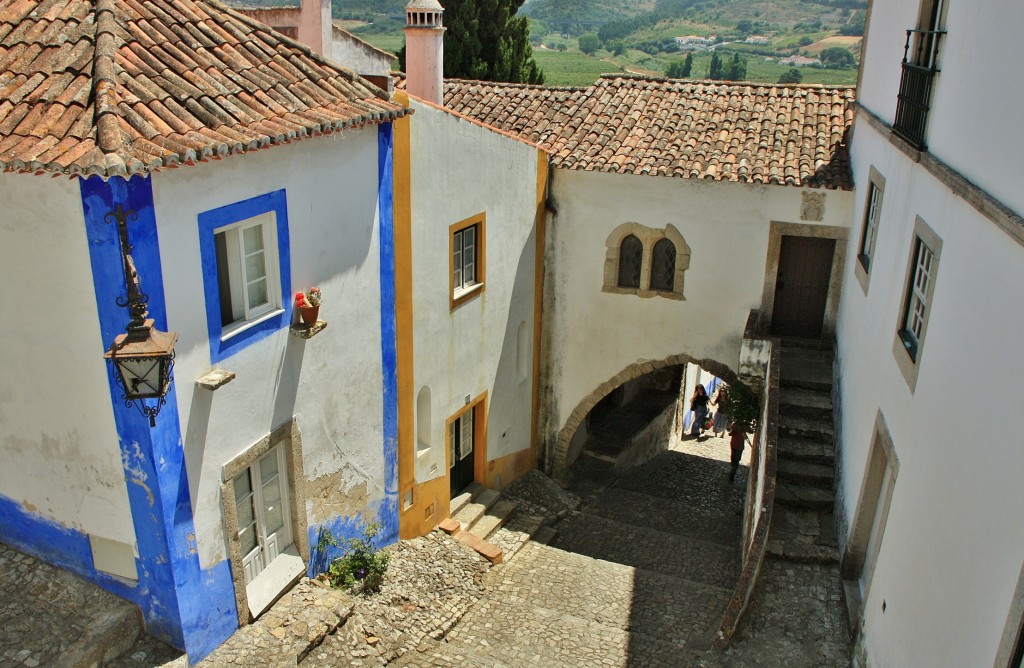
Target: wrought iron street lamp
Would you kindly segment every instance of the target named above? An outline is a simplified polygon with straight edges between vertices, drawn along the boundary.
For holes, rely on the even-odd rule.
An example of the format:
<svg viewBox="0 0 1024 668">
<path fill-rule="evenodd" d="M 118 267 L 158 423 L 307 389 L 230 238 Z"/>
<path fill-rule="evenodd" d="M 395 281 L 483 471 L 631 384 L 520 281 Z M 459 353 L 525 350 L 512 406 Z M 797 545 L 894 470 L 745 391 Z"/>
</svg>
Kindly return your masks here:
<svg viewBox="0 0 1024 668">
<path fill-rule="evenodd" d="M 155 427 L 155 419 L 164 404 L 171 384 L 175 342 L 179 335 L 174 332 L 163 332 L 154 328 L 154 320 L 147 317 L 148 296 L 141 291 L 139 277 L 131 254 L 132 248 L 128 240 L 127 222 L 139 218 L 135 211 L 126 211 L 120 204 L 103 218 L 106 222 L 117 224 L 127 297 L 117 297 L 117 305 L 129 309 L 131 319 L 124 333 L 117 336 L 105 355 L 114 368 L 114 379 L 123 392 L 122 399 L 127 407 L 138 401 L 136 407 L 149 419 L 150 427 Z M 158 399 L 154 405 L 144 404 L 143 399 Z"/>
</svg>

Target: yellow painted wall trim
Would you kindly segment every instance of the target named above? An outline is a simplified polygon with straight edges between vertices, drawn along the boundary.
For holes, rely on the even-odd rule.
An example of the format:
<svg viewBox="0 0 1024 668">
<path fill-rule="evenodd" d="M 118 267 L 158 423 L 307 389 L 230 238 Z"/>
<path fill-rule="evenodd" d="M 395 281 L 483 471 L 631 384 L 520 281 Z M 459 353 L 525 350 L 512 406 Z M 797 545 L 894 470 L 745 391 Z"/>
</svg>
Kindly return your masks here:
<svg viewBox="0 0 1024 668">
<path fill-rule="evenodd" d="M 549 175 L 549 156 L 544 150 L 538 150 L 537 181 L 535 220 L 536 240 L 534 264 L 535 273 L 534 282 L 534 308 L 533 365 L 530 446 L 532 468 L 536 465 L 537 459 L 539 412 L 540 406 L 540 382 L 541 364 L 543 300 L 545 273 L 545 256 L 547 211 L 546 206 Z"/>
<path fill-rule="evenodd" d="M 413 322 L 411 204 L 411 115 L 394 120 L 394 235 L 395 257 L 395 290 L 398 408 L 399 535 L 404 539 L 422 535 L 423 515 L 430 505 L 423 507 L 423 500 L 415 488 L 414 395 L 414 353 Z M 408 95 L 397 90 L 393 98 L 396 103 L 409 107 Z M 435 504 L 434 515 L 438 512 Z M 411 496 L 412 504 L 407 504 Z"/>
</svg>

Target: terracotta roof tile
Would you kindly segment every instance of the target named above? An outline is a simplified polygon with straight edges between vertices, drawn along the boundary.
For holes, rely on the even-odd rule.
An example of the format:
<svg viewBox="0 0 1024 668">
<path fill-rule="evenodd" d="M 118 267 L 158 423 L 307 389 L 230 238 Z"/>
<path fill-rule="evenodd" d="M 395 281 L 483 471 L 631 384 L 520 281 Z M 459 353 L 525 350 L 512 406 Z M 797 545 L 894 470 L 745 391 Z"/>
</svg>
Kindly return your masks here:
<svg viewBox="0 0 1024 668">
<path fill-rule="evenodd" d="M 408 113 L 349 70 L 327 62 L 306 47 L 213 0 L 0 0 L 0 170 L 112 175 L 147 172 L 208 157 L 237 153 L 369 123 L 385 122 Z"/>
<path fill-rule="evenodd" d="M 853 189 L 845 138 L 854 114 L 854 88 L 845 86 L 783 85 L 652 79 L 607 75 L 588 88 L 563 88 L 458 80 L 445 81 L 445 107 L 538 144 L 550 151 L 554 165 L 562 168 L 727 181 Z"/>
</svg>

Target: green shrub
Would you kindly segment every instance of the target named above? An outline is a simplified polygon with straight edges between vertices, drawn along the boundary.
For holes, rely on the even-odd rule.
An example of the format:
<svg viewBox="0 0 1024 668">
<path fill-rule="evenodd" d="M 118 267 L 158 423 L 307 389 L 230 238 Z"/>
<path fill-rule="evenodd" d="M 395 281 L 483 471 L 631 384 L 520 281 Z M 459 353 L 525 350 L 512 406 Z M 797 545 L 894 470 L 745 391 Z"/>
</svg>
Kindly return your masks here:
<svg viewBox="0 0 1024 668">
<path fill-rule="evenodd" d="M 347 539 L 339 543 L 329 531 L 321 532 L 318 548 L 323 549 L 328 545 L 341 548 L 344 552 L 344 556 L 334 559 L 322 577 L 334 587 L 347 589 L 359 585 L 364 593 L 375 591 L 380 587 L 389 562 L 390 554 L 373 546 L 372 541 L 380 532 L 382 528 L 379 523 L 372 523 L 366 527 L 361 537 Z"/>
</svg>

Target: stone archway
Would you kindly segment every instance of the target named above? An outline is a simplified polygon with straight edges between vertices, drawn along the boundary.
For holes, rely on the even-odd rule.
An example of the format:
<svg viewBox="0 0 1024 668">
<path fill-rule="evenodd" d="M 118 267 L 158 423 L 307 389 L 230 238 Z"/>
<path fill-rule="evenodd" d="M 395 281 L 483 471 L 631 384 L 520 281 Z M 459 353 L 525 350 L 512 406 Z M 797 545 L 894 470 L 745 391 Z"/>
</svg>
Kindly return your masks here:
<svg viewBox="0 0 1024 668">
<path fill-rule="evenodd" d="M 726 365 L 711 359 L 697 359 L 685 354 L 677 354 L 659 360 L 640 362 L 630 365 L 596 388 L 582 400 L 570 414 L 559 431 L 549 456 L 548 467 L 555 479 L 564 481 L 568 471 L 568 459 L 571 441 L 574 435 L 587 416 L 598 403 L 616 389 L 625 383 L 660 369 L 690 363 L 695 364 L 730 383 L 738 380 L 735 372 Z"/>
</svg>

